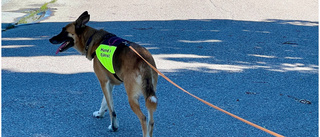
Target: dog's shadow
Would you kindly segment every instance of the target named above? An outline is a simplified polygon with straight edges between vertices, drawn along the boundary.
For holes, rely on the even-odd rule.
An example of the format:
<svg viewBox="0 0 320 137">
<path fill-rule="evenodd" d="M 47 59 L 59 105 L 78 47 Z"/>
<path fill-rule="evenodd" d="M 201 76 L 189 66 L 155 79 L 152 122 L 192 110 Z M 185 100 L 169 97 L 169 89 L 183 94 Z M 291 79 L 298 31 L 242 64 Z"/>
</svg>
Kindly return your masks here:
<svg viewBox="0 0 320 137">
<path fill-rule="evenodd" d="M 277 131 L 288 136 L 311 136 L 317 134 L 317 110 L 318 99 L 317 88 L 318 60 L 318 23 L 298 20 L 268 20 L 261 22 L 230 20 L 218 20 L 208 19 L 204 20 L 137 21 L 93 22 L 89 22 L 89 26 L 100 29 L 104 29 L 125 39 L 136 42 L 145 47 L 153 54 L 158 68 L 179 85 L 200 97 L 222 108 L 234 113 L 239 114 L 250 121 L 261 123 L 267 127 L 271 127 Z M 116 87 L 114 92 L 115 106 L 120 124 L 119 132 L 114 133 L 108 132 L 109 118 L 96 119 L 91 116 L 93 112 L 99 109 L 102 94 L 99 84 L 92 70 L 85 70 L 66 73 L 49 70 L 50 66 L 64 64 L 50 64 L 50 61 L 40 59 L 50 57 L 54 60 L 70 57 L 86 60 L 73 49 L 54 55 L 58 47 L 49 43 L 48 39 L 61 31 L 61 28 L 68 22 L 55 22 L 53 23 L 42 23 L 20 27 L 2 32 L 2 135 L 19 136 L 82 136 L 86 135 L 99 136 L 141 136 L 141 129 L 139 122 L 128 104 L 123 85 Z M 205 136 L 213 134 L 217 136 L 231 136 L 262 135 L 259 130 L 249 130 L 242 123 L 235 126 L 235 120 L 195 100 L 168 83 L 163 78 L 159 78 L 157 89 L 157 95 L 159 99 L 159 105 L 155 115 L 155 124 L 154 135 L 161 136 Z M 290 95 L 313 101 L 312 105 L 303 105 L 281 95 Z M 34 69 L 37 65 L 42 66 L 47 63 L 48 69 Z M 76 66 L 69 70 L 62 67 L 62 71 L 68 71 L 77 70 Z M 248 92 L 257 94 L 248 96 Z M 29 61 L 36 58 L 38 62 Z M 84 62 L 85 66 L 92 63 Z M 266 111 L 272 109 L 272 114 Z M 282 118 L 286 115 L 291 117 Z"/>
</svg>

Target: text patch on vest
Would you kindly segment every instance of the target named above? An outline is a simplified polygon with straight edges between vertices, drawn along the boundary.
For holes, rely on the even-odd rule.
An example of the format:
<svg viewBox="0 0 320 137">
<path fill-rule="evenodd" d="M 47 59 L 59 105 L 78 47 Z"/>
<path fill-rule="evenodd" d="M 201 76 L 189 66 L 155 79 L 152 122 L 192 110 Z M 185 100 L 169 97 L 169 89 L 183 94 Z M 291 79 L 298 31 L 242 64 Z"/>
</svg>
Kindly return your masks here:
<svg viewBox="0 0 320 137">
<path fill-rule="evenodd" d="M 114 52 L 115 52 L 117 48 L 116 46 L 113 46 L 102 44 L 96 49 L 96 55 L 97 57 L 101 63 L 107 70 L 113 74 L 115 74 L 115 72 L 113 66 L 113 58 Z"/>
</svg>

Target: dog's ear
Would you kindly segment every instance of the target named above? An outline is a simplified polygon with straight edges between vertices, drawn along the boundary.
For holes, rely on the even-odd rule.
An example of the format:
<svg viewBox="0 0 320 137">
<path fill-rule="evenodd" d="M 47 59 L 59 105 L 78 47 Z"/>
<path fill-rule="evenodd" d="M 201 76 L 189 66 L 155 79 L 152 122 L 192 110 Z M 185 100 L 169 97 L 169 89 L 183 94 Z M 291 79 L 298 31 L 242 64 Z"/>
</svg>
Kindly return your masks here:
<svg viewBox="0 0 320 137">
<path fill-rule="evenodd" d="M 89 21 L 90 20 L 90 16 L 87 11 L 86 11 L 82 13 L 75 22 L 75 25 L 76 29 L 80 29 L 85 27 L 85 26 Z"/>
</svg>

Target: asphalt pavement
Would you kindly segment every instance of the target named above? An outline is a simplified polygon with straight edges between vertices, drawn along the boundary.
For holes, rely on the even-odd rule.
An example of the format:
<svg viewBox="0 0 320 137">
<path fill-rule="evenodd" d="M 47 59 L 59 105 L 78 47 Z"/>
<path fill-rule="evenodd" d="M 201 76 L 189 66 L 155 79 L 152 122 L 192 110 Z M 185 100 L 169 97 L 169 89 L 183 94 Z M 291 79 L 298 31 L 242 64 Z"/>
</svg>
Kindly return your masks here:
<svg viewBox="0 0 320 137">
<path fill-rule="evenodd" d="M 299 1 L 271 1 L 257 2 L 253 0 L 226 1 L 218 0 L 196 1 L 186 1 L 174 0 L 165 2 L 156 0 L 143 1 L 139 0 L 127 1 L 123 0 L 111 1 L 60 0 L 48 6 L 52 11 L 52 15 L 38 23 L 20 26 L 2 32 L 2 57 L 1 61 L 2 85 L 1 91 L 2 101 L 2 136 L 6 137 L 25 136 L 43 137 L 70 136 L 108 136 L 131 137 L 142 136 L 140 124 L 135 114 L 131 111 L 123 85 L 115 87 L 114 93 L 114 101 L 120 125 L 118 132 L 109 132 L 107 128 L 109 124 L 109 118 L 96 119 L 92 117 L 92 112 L 99 110 L 102 94 L 98 81 L 93 72 L 92 63 L 72 49 L 55 55 L 58 45 L 51 45 L 48 40 L 60 32 L 62 27 L 74 20 L 84 11 L 88 11 L 91 16 L 91 20 L 88 25 L 98 29 L 104 29 L 121 37 L 138 43 L 147 48 L 154 55 L 158 69 L 183 88 L 205 100 L 221 108 L 263 127 L 285 136 L 292 137 L 300 136 L 313 137 L 318 137 L 318 1 L 313 0 Z M 179 90 L 164 79 L 159 77 L 157 92 L 159 104 L 154 116 L 155 121 L 154 136 L 183 137 L 189 136 L 230 137 L 262 137 L 271 135 L 244 123 L 206 105 Z M 14 22 L 14 19 L 24 15 L 20 10 L 38 8 L 48 0 L 29 0 L 23 1 L 9 0 L 2 4 L 2 24 Z M 146 112 L 142 99 L 142 110 Z"/>
</svg>

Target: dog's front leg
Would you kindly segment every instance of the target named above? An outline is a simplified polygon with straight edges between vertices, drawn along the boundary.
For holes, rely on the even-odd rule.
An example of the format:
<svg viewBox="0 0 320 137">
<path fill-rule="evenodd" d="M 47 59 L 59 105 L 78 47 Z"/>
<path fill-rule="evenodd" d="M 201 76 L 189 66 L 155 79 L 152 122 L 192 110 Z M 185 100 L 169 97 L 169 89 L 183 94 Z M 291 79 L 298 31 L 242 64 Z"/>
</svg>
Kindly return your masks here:
<svg viewBox="0 0 320 137">
<path fill-rule="evenodd" d="M 105 114 L 105 113 L 107 110 L 107 104 L 105 96 L 103 96 L 100 109 L 98 110 L 100 111 L 95 111 L 93 114 L 94 117 L 99 118 L 103 118 Z"/>
<path fill-rule="evenodd" d="M 102 101 L 101 106 L 99 111 L 93 113 L 93 114 L 95 117 L 100 116 L 98 117 L 103 116 L 106 110 L 106 108 L 108 108 L 110 117 L 110 126 L 107 128 L 111 131 L 117 131 L 117 130 L 119 126 L 116 116 L 116 114 L 114 108 L 112 93 L 114 85 L 109 82 L 111 81 L 106 82 L 102 81 L 100 81 L 101 87 L 104 94 L 104 99 Z"/>
<path fill-rule="evenodd" d="M 112 93 L 114 85 L 110 83 L 110 81 L 109 81 L 105 83 L 103 83 L 101 84 L 103 92 L 104 93 L 107 104 L 108 110 L 109 110 L 110 120 L 110 126 L 107 128 L 111 131 L 117 131 L 117 130 L 119 126 L 116 116 L 116 114 L 114 108 Z"/>
</svg>

